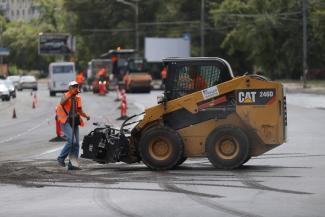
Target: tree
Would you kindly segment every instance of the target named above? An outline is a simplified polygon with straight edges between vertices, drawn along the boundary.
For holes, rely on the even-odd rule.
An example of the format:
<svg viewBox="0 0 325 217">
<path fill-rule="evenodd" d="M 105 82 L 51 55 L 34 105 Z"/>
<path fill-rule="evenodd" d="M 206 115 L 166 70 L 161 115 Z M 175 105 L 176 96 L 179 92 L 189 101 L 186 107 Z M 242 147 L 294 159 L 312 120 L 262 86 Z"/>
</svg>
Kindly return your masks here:
<svg viewBox="0 0 325 217">
<path fill-rule="evenodd" d="M 8 24 L 6 29 L 3 33 L 2 37 L 4 46 L 9 48 L 10 54 L 8 58 L 8 62 L 12 65 L 16 65 L 18 68 L 23 69 L 30 70 L 34 69 L 45 70 L 47 67 L 49 61 L 53 61 L 53 58 L 49 57 L 43 57 L 38 55 L 38 34 L 40 30 L 34 26 L 30 24 L 21 22 L 12 22 Z"/>
<path fill-rule="evenodd" d="M 221 46 L 226 49 L 230 55 L 238 51 L 246 54 L 246 60 L 253 62 L 256 68 L 262 70 L 269 76 L 273 78 L 296 76 L 301 72 L 302 49 L 301 44 L 302 36 L 301 13 L 301 3 L 294 0 L 287 1 L 267 0 L 248 0 L 244 1 L 234 0 L 225 0 L 222 4 L 212 11 L 213 16 L 217 26 L 226 27 L 228 32 Z"/>
<path fill-rule="evenodd" d="M 221 47 L 227 49 L 229 56 L 239 51 L 246 54 L 246 60 L 251 61 L 257 69 L 261 69 L 269 76 L 273 78 L 299 78 L 302 73 L 302 1 L 290 0 L 286 1 L 268 0 L 247 0 L 243 1 L 235 0 L 224 0 L 222 4 L 215 7 L 212 12 L 216 27 L 225 27 L 227 32 Z M 322 19 L 324 19 L 324 2 L 317 0 L 309 0 L 308 14 L 309 20 L 308 33 L 308 57 L 310 65 L 319 65 L 324 57 L 324 47 L 322 42 L 325 33 Z M 319 6 L 323 4 L 323 9 Z"/>
</svg>

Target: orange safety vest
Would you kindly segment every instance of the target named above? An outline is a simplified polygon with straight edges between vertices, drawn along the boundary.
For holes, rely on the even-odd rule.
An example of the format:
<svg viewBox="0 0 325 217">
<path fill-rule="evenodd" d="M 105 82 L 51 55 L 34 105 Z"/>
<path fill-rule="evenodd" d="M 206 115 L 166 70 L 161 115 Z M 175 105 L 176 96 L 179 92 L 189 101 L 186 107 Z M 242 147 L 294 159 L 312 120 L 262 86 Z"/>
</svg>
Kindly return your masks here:
<svg viewBox="0 0 325 217">
<path fill-rule="evenodd" d="M 113 63 L 118 61 L 118 59 L 116 55 L 112 55 L 111 60 Z"/>
<path fill-rule="evenodd" d="M 69 100 L 62 106 L 60 102 L 56 107 L 56 111 L 57 119 L 61 124 L 66 124 L 67 120 L 71 107 L 71 100 Z M 80 96 L 76 96 L 76 100 L 77 108 L 81 108 L 81 98 Z M 80 116 L 80 125 L 81 127 L 84 126 L 84 123 L 81 117 L 81 115 L 77 110 L 77 112 Z M 70 93 L 68 92 L 64 94 L 66 96 Z"/>
<path fill-rule="evenodd" d="M 81 73 L 77 74 L 76 79 L 76 80 L 78 84 L 82 84 L 84 81 L 85 80 L 83 75 L 84 74 Z"/>
<path fill-rule="evenodd" d="M 98 78 L 102 77 L 106 77 L 107 75 L 106 70 L 103 68 L 101 68 L 97 73 L 96 77 Z"/>
<path fill-rule="evenodd" d="M 206 82 L 205 81 L 203 77 L 199 75 L 198 75 L 193 79 L 191 84 L 192 88 L 197 89 L 201 89 L 199 90 L 207 88 Z"/>
<path fill-rule="evenodd" d="M 161 75 L 162 79 L 166 79 L 167 75 L 167 68 L 166 70 L 165 66 L 161 72 Z"/>
</svg>

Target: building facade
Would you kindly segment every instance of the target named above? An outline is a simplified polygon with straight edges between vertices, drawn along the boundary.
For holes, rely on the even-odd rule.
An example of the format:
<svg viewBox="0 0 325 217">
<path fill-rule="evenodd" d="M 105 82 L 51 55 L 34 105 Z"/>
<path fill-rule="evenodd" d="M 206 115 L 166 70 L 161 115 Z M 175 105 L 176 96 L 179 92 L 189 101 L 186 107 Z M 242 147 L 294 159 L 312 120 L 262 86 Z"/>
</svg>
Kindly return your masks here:
<svg viewBox="0 0 325 217">
<path fill-rule="evenodd" d="M 28 22 L 33 19 L 39 17 L 39 11 L 37 5 L 34 0 L 0 0 L 0 10 L 4 16 L 10 20 L 11 21 L 23 21 Z"/>
</svg>

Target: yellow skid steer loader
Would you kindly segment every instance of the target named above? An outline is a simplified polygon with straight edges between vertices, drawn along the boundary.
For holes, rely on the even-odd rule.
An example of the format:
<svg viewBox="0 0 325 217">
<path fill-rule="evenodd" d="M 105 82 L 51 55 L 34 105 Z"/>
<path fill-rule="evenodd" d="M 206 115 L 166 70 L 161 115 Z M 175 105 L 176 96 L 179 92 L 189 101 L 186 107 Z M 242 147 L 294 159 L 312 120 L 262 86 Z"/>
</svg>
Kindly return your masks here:
<svg viewBox="0 0 325 217">
<path fill-rule="evenodd" d="M 281 83 L 271 81 L 262 76 L 253 74 L 234 77 L 230 65 L 224 59 L 213 57 L 200 57 L 196 58 L 167 58 L 163 61 L 168 70 L 164 95 L 155 106 L 147 109 L 142 113 L 131 117 L 124 122 L 119 130 L 109 126 L 99 127 L 95 129 L 85 137 L 82 145 L 83 151 L 82 157 L 95 160 L 100 163 L 119 162 L 133 163 L 141 161 L 150 168 L 154 170 L 163 170 L 172 169 L 183 163 L 189 157 L 207 157 L 216 168 L 227 169 L 237 168 L 248 161 L 252 156 L 258 156 L 286 142 L 286 128 L 287 124 L 286 111 L 286 100 L 283 87 Z M 130 132 L 125 131 L 126 126 L 137 123 Z M 131 120 L 140 115 L 144 116 L 141 120 L 132 122 Z"/>
</svg>

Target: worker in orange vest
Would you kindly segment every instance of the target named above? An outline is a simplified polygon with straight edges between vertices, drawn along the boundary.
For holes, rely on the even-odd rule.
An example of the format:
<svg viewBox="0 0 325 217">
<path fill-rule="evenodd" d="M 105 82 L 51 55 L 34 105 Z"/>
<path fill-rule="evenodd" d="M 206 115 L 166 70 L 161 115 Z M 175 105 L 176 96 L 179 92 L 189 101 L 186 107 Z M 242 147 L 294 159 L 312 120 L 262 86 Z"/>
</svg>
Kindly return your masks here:
<svg viewBox="0 0 325 217">
<path fill-rule="evenodd" d="M 85 78 L 82 71 L 80 71 L 76 76 L 76 81 L 79 85 L 80 90 L 81 90 L 85 80 Z"/>
<path fill-rule="evenodd" d="M 112 54 L 111 60 L 112 62 L 112 68 L 113 66 L 112 72 L 114 76 L 115 80 L 117 78 L 118 74 L 118 56 L 116 54 Z"/>
<path fill-rule="evenodd" d="M 105 77 L 107 76 L 107 72 L 106 72 L 105 68 L 102 68 L 99 70 L 98 71 L 96 74 L 97 79 L 98 78 Z"/>
<path fill-rule="evenodd" d="M 164 66 L 161 72 L 162 83 L 164 86 L 165 88 L 166 82 L 167 72 L 167 68 L 165 67 Z"/>
<path fill-rule="evenodd" d="M 107 90 L 106 88 L 108 85 L 108 77 L 107 72 L 105 68 L 101 68 L 97 73 L 96 76 L 98 79 L 98 89 L 100 94 L 104 94 L 105 95 Z"/>
<path fill-rule="evenodd" d="M 195 66 L 190 66 L 189 69 L 189 76 L 192 80 L 192 82 L 190 84 L 190 88 L 196 90 L 201 90 L 207 88 L 207 85 L 205 79 L 200 75 L 198 71 L 197 71 Z"/>
<path fill-rule="evenodd" d="M 60 102 L 57 106 L 56 114 L 57 118 L 60 123 L 65 136 L 66 136 L 67 141 L 57 159 L 59 165 L 65 167 L 65 162 L 64 162 L 66 158 L 69 154 L 73 154 L 77 159 L 79 155 L 79 125 L 84 127 L 84 123 L 81 117 L 85 117 L 88 121 L 90 118 L 82 109 L 81 101 L 81 97 L 78 95 L 80 91 L 79 90 L 79 84 L 75 81 L 69 82 L 69 89 L 62 97 Z M 71 162 L 68 163 L 68 169 L 80 169 L 72 166 Z M 71 143 L 74 139 L 74 144 Z M 74 125 L 74 130 L 72 129 Z M 74 120 L 74 123 L 71 121 Z M 72 117 L 74 114 L 74 118 Z"/>
</svg>

